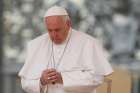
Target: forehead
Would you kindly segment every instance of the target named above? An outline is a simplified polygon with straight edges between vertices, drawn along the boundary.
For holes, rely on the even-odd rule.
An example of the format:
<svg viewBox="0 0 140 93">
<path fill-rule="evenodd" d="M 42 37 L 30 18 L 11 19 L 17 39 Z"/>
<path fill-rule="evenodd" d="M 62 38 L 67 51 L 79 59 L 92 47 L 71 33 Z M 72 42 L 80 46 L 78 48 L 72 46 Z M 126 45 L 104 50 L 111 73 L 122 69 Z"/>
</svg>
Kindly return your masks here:
<svg viewBox="0 0 140 93">
<path fill-rule="evenodd" d="M 48 29 L 60 29 L 64 27 L 65 23 L 64 18 L 61 16 L 49 16 L 51 17 L 46 17 L 45 20 L 46 25 Z"/>
<path fill-rule="evenodd" d="M 45 22 L 50 24 L 51 22 L 51 24 L 56 23 L 64 22 L 64 18 L 61 16 L 50 16 L 45 18 Z"/>
</svg>

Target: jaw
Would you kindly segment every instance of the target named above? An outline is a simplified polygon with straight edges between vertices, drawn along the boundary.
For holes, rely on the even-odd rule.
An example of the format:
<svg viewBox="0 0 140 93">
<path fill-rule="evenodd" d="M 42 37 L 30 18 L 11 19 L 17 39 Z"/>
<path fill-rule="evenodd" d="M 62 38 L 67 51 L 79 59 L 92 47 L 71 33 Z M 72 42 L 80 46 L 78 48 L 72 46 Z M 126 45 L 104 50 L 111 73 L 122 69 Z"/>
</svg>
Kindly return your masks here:
<svg viewBox="0 0 140 93">
<path fill-rule="evenodd" d="M 52 42 L 56 44 L 61 44 L 66 40 L 54 40 L 53 38 Z"/>
</svg>

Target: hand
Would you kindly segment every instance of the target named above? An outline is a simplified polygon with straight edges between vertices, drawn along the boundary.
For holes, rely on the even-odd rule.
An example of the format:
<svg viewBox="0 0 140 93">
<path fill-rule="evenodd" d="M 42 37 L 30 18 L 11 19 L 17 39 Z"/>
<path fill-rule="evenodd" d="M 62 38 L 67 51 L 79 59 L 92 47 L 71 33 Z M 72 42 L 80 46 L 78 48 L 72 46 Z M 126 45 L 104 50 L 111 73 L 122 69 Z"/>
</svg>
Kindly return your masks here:
<svg viewBox="0 0 140 93">
<path fill-rule="evenodd" d="M 42 85 L 51 84 L 59 83 L 62 84 L 63 82 L 61 74 L 54 69 L 52 68 L 53 69 L 48 69 L 44 70 L 40 79 L 40 81 Z"/>
</svg>

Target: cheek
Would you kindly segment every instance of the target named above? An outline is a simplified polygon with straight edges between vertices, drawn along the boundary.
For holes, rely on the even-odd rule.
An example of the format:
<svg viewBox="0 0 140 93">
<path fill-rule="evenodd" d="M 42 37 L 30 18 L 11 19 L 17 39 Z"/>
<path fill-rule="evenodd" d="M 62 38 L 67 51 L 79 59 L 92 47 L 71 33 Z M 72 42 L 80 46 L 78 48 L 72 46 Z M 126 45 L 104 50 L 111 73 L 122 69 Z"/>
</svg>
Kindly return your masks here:
<svg viewBox="0 0 140 93">
<path fill-rule="evenodd" d="M 61 38 L 64 38 L 65 37 L 65 33 L 63 32 L 62 32 L 59 34 Z"/>
<path fill-rule="evenodd" d="M 64 38 L 63 37 L 63 34 L 61 33 L 56 33 L 56 37 L 60 39 Z"/>
<path fill-rule="evenodd" d="M 50 32 L 49 31 L 49 35 L 52 40 L 54 38 L 54 34 Z"/>
</svg>

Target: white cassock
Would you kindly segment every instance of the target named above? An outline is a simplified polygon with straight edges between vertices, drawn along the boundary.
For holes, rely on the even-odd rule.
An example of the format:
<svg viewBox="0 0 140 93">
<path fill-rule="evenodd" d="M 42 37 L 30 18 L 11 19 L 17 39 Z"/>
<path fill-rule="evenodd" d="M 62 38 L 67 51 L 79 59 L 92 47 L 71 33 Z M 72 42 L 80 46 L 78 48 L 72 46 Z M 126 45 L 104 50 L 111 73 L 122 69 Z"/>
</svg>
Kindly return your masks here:
<svg viewBox="0 0 140 93">
<path fill-rule="evenodd" d="M 57 71 L 61 72 L 61 73 L 63 80 L 63 85 L 59 84 L 43 86 L 40 85 L 40 78 L 43 70 L 47 68 L 51 68 L 51 65 L 48 63 L 53 59 L 51 58 L 52 50 L 51 41 L 47 33 L 35 39 L 30 42 L 29 43 L 27 47 L 27 52 L 26 61 L 23 67 L 19 73 L 20 78 L 21 76 L 21 80 L 22 88 L 28 93 L 44 93 L 39 91 L 42 89 L 50 93 L 95 93 L 95 88 L 103 82 L 104 76 L 111 74 L 113 71 L 104 54 L 101 46 L 97 41 L 96 39 L 82 32 L 71 29 L 69 33 L 68 37 L 63 44 L 59 45 L 54 44 L 54 54 L 56 62 L 55 64 L 57 64 L 57 60 L 59 60 L 62 54 L 62 52 L 67 42 L 68 42 L 65 52 L 62 58 L 61 62 L 58 66 Z M 70 37 L 69 42 L 68 40 Z"/>
</svg>

